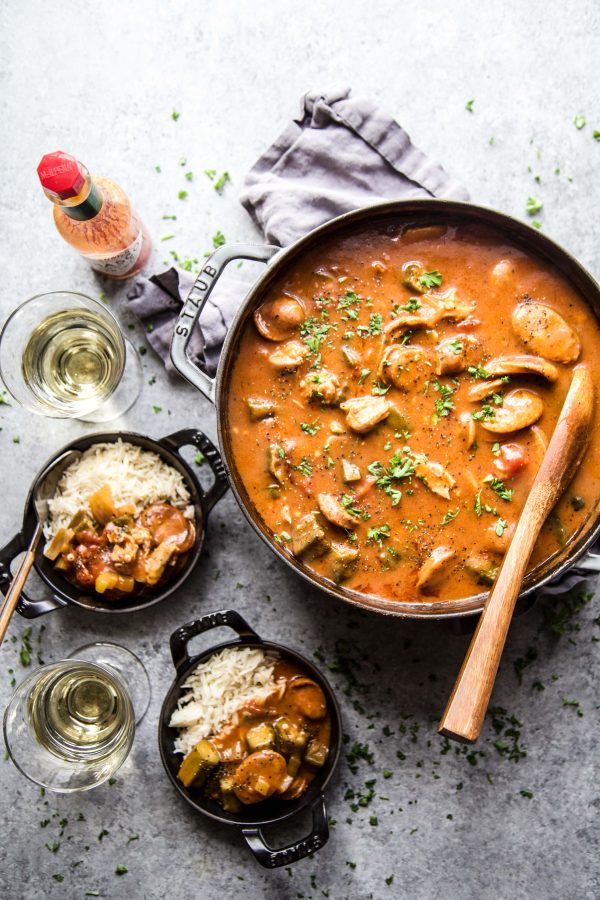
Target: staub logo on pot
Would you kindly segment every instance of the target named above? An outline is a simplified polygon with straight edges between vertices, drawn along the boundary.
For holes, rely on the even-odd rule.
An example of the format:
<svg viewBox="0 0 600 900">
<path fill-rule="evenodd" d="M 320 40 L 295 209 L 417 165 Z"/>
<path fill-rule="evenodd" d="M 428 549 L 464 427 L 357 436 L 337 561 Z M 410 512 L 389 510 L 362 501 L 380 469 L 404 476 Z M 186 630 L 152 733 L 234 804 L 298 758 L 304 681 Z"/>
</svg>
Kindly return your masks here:
<svg viewBox="0 0 600 900">
<path fill-rule="evenodd" d="M 197 311 L 202 307 L 207 295 L 211 288 L 218 270 L 209 265 L 205 265 L 197 278 L 186 300 L 176 327 L 176 333 L 185 336 L 189 334 L 190 327 L 197 315 Z M 190 325 L 182 321 L 184 319 L 191 319 Z"/>
</svg>

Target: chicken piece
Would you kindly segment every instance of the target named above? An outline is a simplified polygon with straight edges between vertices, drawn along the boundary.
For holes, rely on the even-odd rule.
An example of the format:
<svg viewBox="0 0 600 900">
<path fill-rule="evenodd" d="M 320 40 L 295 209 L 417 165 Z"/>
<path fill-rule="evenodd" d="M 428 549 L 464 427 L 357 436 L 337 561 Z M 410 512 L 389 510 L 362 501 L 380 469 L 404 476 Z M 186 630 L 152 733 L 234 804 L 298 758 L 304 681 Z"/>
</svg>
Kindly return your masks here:
<svg viewBox="0 0 600 900">
<path fill-rule="evenodd" d="M 479 402 L 494 393 L 497 393 L 503 389 L 507 384 L 501 378 L 497 378 L 489 381 L 482 381 L 470 387 L 467 393 L 467 400 L 472 403 Z"/>
<path fill-rule="evenodd" d="M 475 364 L 476 358 L 480 356 L 480 341 L 471 334 L 459 333 L 452 337 L 449 337 L 440 342 L 436 348 L 438 360 L 437 359 L 436 375 L 447 375 L 456 374 L 466 370 L 468 366 Z"/>
<path fill-rule="evenodd" d="M 269 400 L 265 398 L 248 398 L 246 402 L 250 416 L 253 421 L 259 421 L 275 415 L 277 411 L 276 406 Z"/>
<path fill-rule="evenodd" d="M 437 593 L 443 582 L 451 563 L 456 555 L 456 551 L 446 547 L 440 546 L 434 549 L 424 564 L 420 567 L 417 580 L 417 588 L 424 593 Z"/>
<path fill-rule="evenodd" d="M 251 804 L 262 801 L 276 792 L 288 778 L 286 760 L 282 755 L 272 750 L 263 750 L 252 753 L 248 756 L 238 765 L 233 774 L 233 790 L 240 801 L 245 804 Z"/>
<path fill-rule="evenodd" d="M 482 551 L 496 554 L 501 556 L 505 554 L 515 529 L 515 523 L 504 520 L 501 517 L 500 520 L 491 522 L 483 531 L 481 535 L 481 543 Z"/>
<path fill-rule="evenodd" d="M 473 552 L 465 559 L 465 569 L 476 579 L 479 584 L 488 585 L 488 586 L 493 584 L 497 576 L 501 561 L 501 556 L 495 553 L 483 552 Z"/>
<path fill-rule="evenodd" d="M 352 430 L 362 434 L 371 430 L 389 415 L 391 404 L 382 396 L 364 396 L 347 400 L 340 404 L 340 408 L 346 413 L 347 423 Z"/>
<path fill-rule="evenodd" d="M 544 403 L 538 395 L 525 389 L 516 389 L 507 394 L 501 406 L 494 407 L 494 413 L 493 417 L 481 419 L 479 423 L 483 428 L 493 433 L 501 434 L 520 430 L 536 422 L 542 415 L 544 408 Z"/>
<path fill-rule="evenodd" d="M 313 680 L 307 677 L 302 676 L 298 676 L 291 681 L 287 689 L 287 693 L 292 703 L 300 712 L 304 716 L 312 720 L 319 720 L 325 718 L 327 711 L 327 705 L 325 696 L 321 687 Z"/>
<path fill-rule="evenodd" d="M 256 327 L 262 336 L 271 341 L 284 341 L 297 332 L 299 327 L 305 318 L 305 312 L 299 301 L 292 297 L 285 296 L 264 303 L 254 311 L 254 320 Z"/>
<path fill-rule="evenodd" d="M 580 343 L 575 331 L 571 328 L 560 314 L 550 307 L 530 300 L 525 300 L 517 305 L 511 317 L 513 331 L 521 339 L 528 349 L 541 356 L 553 361 L 566 364 L 573 362 L 579 357 L 581 349 Z"/>
<path fill-rule="evenodd" d="M 298 368 L 306 357 L 309 351 L 305 344 L 297 340 L 291 340 L 284 343 L 269 355 L 268 360 L 274 368 L 280 371 L 292 371 Z"/>
<path fill-rule="evenodd" d="M 494 265 L 490 275 L 490 281 L 495 285 L 500 285 L 510 279 L 514 273 L 514 266 L 513 262 L 507 259 L 503 259 Z"/>
<path fill-rule="evenodd" d="M 166 567 L 174 555 L 177 555 L 177 546 L 172 543 L 165 542 L 158 544 L 146 557 L 142 556 L 137 559 L 133 573 L 135 580 L 153 586 L 157 584 L 164 573 Z"/>
<path fill-rule="evenodd" d="M 324 539 L 325 533 L 322 527 L 318 523 L 314 513 L 309 513 L 299 520 L 292 532 L 292 552 L 296 557 L 300 557 L 309 551 L 314 555 L 321 555 L 326 551 L 327 547 Z"/>
<path fill-rule="evenodd" d="M 402 277 L 401 281 L 402 285 L 410 290 L 421 294 L 426 292 L 428 288 L 420 280 L 425 271 L 424 267 L 419 261 L 408 261 L 402 267 Z"/>
<path fill-rule="evenodd" d="M 538 375 L 551 382 L 555 382 L 559 374 L 557 367 L 541 357 L 523 354 L 524 355 L 502 356 L 498 357 L 485 363 L 485 370 L 491 375 L 531 374 Z"/>
<path fill-rule="evenodd" d="M 342 393 L 339 379 L 336 374 L 331 372 L 326 369 L 320 369 L 319 371 L 310 373 L 302 379 L 299 386 L 301 394 L 307 402 L 319 401 L 323 404 L 330 405 L 334 405 L 338 403 Z"/>
<path fill-rule="evenodd" d="M 499 477 L 504 479 L 513 477 L 528 465 L 528 454 L 526 448 L 517 443 L 512 443 L 508 442 L 501 445 L 498 455 L 492 464 Z M 532 432 L 535 430 L 540 431 L 533 425 Z"/>
<path fill-rule="evenodd" d="M 425 459 L 421 459 L 415 462 L 415 473 L 432 492 L 446 499 L 450 499 L 450 490 L 455 486 L 455 480 L 449 472 L 440 463 L 434 462 Z"/>
<path fill-rule="evenodd" d="M 355 569 L 358 562 L 359 552 L 357 548 L 344 543 L 332 542 L 331 546 L 332 568 L 332 575 L 335 582 L 340 583 L 349 577 Z"/>
<path fill-rule="evenodd" d="M 283 485 L 285 481 L 287 472 L 287 467 L 285 453 L 282 447 L 272 444 L 268 446 L 267 455 L 267 468 L 269 473 L 276 479 L 279 484 Z"/>
<path fill-rule="evenodd" d="M 379 377 L 384 383 L 393 385 L 397 388 L 407 391 L 414 389 L 419 380 L 429 377 L 432 371 L 432 356 L 431 352 L 420 347 L 392 344 L 386 348 L 378 372 Z"/>
<path fill-rule="evenodd" d="M 467 449 L 469 449 L 475 444 L 476 438 L 476 426 L 474 421 L 469 413 L 464 412 L 459 415 L 459 421 L 461 428 L 461 439 L 465 444 Z"/>
<path fill-rule="evenodd" d="M 335 494 L 323 492 L 318 494 L 317 501 L 322 515 L 332 524 L 345 529 L 352 529 L 356 527 L 357 523 L 357 518 L 347 511 Z"/>
<path fill-rule="evenodd" d="M 444 319 L 459 321 L 466 319 L 473 311 L 476 305 L 460 301 L 456 296 L 455 289 L 451 289 L 443 293 L 429 294 L 419 298 L 420 306 L 418 311 L 402 313 L 392 320 L 385 328 L 386 333 L 392 333 L 399 329 L 422 328 L 431 328 Z"/>
<path fill-rule="evenodd" d="M 362 358 L 360 353 L 355 349 L 346 344 L 341 347 L 341 352 L 347 365 L 351 368 L 355 368 L 359 366 Z"/>
<path fill-rule="evenodd" d="M 123 574 L 129 574 L 132 565 L 135 561 L 141 548 L 132 539 L 113 545 L 110 553 L 110 557 L 116 570 Z"/>
<path fill-rule="evenodd" d="M 361 480 L 361 472 L 359 467 L 353 463 L 345 459 L 341 459 L 342 471 L 342 478 L 345 483 L 351 483 Z"/>
</svg>

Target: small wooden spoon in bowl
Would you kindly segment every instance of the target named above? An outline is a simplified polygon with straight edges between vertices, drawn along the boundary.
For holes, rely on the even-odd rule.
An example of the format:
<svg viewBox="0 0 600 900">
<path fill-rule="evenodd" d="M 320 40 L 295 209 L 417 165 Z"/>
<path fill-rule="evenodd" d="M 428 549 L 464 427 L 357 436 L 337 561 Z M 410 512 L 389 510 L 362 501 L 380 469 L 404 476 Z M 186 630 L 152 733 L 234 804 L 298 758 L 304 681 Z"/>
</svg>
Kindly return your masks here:
<svg viewBox="0 0 600 900">
<path fill-rule="evenodd" d="M 586 449 L 594 407 L 594 385 L 586 365 L 579 365 L 574 370 L 571 384 L 555 429 L 523 509 L 511 542 L 487 601 L 438 729 L 440 733 L 462 742 L 473 742 L 478 738 L 488 705 L 515 605 L 532 551 L 544 522 L 578 468 Z"/>
</svg>

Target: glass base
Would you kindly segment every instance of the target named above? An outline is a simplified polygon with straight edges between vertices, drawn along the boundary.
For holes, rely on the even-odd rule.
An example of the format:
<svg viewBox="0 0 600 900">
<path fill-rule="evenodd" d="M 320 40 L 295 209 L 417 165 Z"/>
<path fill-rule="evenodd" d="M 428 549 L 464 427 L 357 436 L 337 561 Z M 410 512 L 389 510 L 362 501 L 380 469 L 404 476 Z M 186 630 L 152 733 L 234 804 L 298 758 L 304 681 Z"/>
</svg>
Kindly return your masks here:
<svg viewBox="0 0 600 900">
<path fill-rule="evenodd" d="M 80 659 L 116 671 L 126 686 L 133 707 L 136 725 L 139 725 L 148 709 L 151 697 L 151 689 L 149 677 L 145 667 L 137 655 L 130 650 L 120 645 L 110 642 L 93 642 L 82 646 L 71 652 L 66 658 L 71 659 Z"/>
<path fill-rule="evenodd" d="M 126 356 L 125 365 L 121 379 L 116 389 L 107 400 L 91 412 L 77 417 L 81 421 L 95 423 L 107 422 L 117 418 L 124 414 L 135 402 L 140 394 L 142 383 L 142 369 L 139 355 L 129 340 L 124 338 Z"/>
</svg>

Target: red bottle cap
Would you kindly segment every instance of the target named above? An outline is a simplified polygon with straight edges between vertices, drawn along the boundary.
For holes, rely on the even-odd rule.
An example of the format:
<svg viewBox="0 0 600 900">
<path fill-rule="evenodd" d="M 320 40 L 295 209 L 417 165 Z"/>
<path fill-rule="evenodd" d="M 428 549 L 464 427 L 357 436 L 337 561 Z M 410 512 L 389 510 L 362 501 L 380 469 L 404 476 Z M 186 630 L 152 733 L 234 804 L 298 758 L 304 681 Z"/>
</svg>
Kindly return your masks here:
<svg viewBox="0 0 600 900">
<path fill-rule="evenodd" d="M 37 170 L 40 181 L 45 191 L 49 194 L 63 200 L 75 197 L 80 193 L 86 181 L 87 171 L 73 156 L 61 151 L 57 151 L 43 156 Z"/>
</svg>

